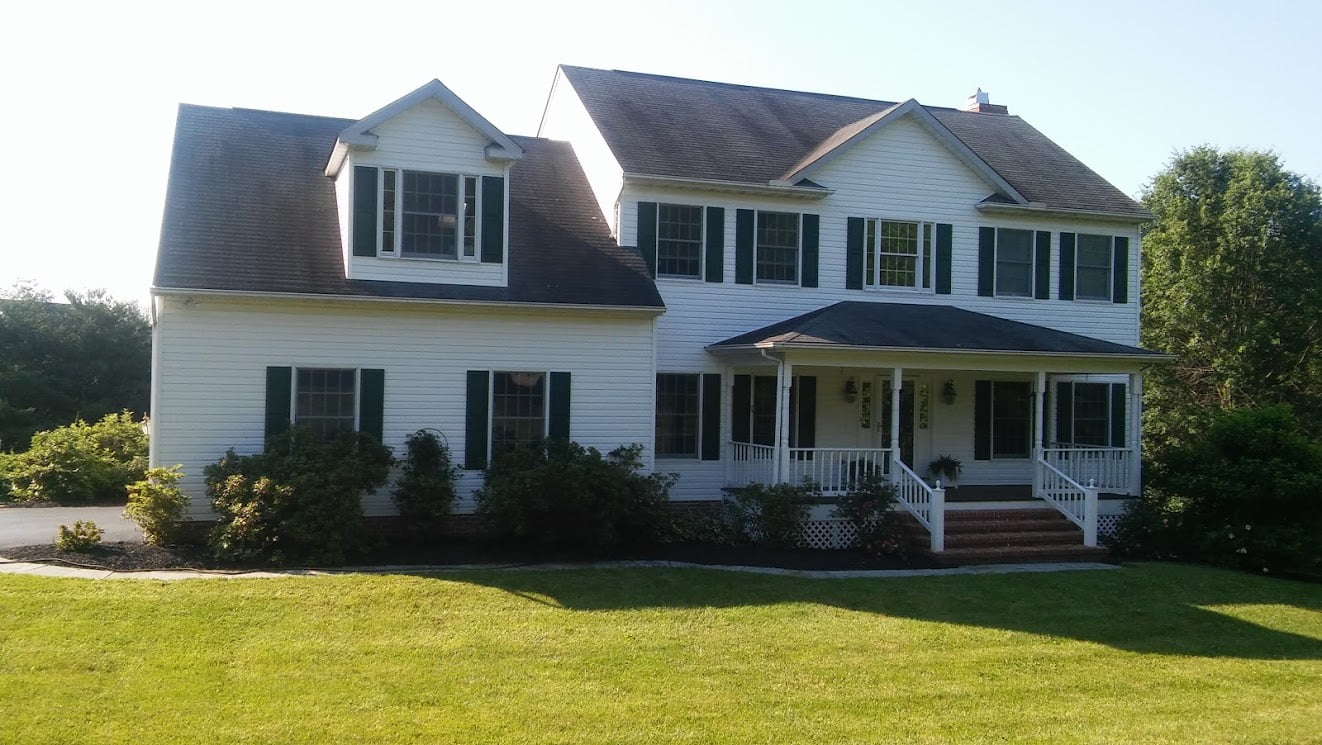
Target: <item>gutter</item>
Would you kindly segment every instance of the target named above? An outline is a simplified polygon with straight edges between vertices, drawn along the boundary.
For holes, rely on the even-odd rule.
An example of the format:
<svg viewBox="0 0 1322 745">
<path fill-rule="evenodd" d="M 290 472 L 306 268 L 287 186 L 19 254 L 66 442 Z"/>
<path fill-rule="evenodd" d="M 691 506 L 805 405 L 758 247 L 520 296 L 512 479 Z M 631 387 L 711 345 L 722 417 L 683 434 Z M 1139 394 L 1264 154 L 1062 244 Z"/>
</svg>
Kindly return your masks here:
<svg viewBox="0 0 1322 745">
<path fill-rule="evenodd" d="M 622 179 L 628 184 L 649 186 L 685 188 L 722 192 L 765 195 L 769 194 L 794 198 L 820 200 L 835 193 L 833 189 L 778 184 L 774 182 L 761 183 L 651 175 L 625 172 Z"/>
<path fill-rule="evenodd" d="M 208 289 L 171 288 L 154 286 L 150 288 L 151 296 L 172 297 L 197 296 L 278 300 L 312 300 L 324 302 L 371 303 L 387 303 L 548 310 L 587 311 L 603 311 L 636 313 L 656 316 L 665 313 L 665 307 L 574 304 L 521 302 L 515 301 L 493 301 L 428 298 L 399 298 L 379 296 L 366 296 L 226 290 Z"/>
<path fill-rule="evenodd" d="M 1031 204 L 1022 205 L 991 202 L 983 202 L 974 206 L 978 211 L 992 213 L 1020 214 L 1025 213 L 1068 218 L 1086 218 L 1116 222 L 1140 224 L 1149 222 L 1155 219 L 1155 215 L 1145 210 L 1140 213 L 1124 214 L 1101 211 L 1046 207 L 1041 205 Z"/>
<path fill-rule="evenodd" d="M 704 348 L 710 353 L 760 351 L 765 357 L 768 350 L 810 350 L 822 352 L 879 352 L 909 354 L 935 354 L 981 356 L 1021 356 L 1076 359 L 1081 358 L 1147 362 L 1173 362 L 1177 358 L 1173 355 L 1155 353 L 1143 355 L 1098 353 L 1094 352 L 1083 353 L 1010 350 L 970 350 L 943 348 L 887 347 L 835 344 L 827 346 L 816 344 L 800 344 L 776 342 L 760 342 L 741 345 L 710 345 Z"/>
</svg>

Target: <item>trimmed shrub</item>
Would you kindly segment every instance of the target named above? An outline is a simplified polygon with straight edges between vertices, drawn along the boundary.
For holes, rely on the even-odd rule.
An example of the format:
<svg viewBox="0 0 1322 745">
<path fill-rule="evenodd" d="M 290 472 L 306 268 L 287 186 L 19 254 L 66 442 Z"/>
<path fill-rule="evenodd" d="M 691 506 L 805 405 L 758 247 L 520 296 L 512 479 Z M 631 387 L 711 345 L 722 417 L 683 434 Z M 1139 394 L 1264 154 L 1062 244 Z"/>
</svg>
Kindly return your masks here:
<svg viewBox="0 0 1322 745">
<path fill-rule="evenodd" d="M 572 545 L 596 551 L 628 543 L 653 541 L 660 537 L 668 521 L 665 504 L 676 477 L 668 474 L 642 474 L 641 445 L 622 446 L 604 457 L 598 450 L 563 440 L 551 440 L 537 447 L 524 448 L 498 454 L 485 474 L 484 486 L 476 492 L 477 511 L 489 533 L 495 537 L 527 539 L 544 543 Z"/>
<path fill-rule="evenodd" d="M 858 480 L 840 500 L 832 514 L 836 518 L 846 520 L 856 529 L 852 547 L 874 556 L 888 555 L 893 556 L 906 554 L 906 545 L 900 522 L 900 516 L 896 509 L 898 498 L 896 488 L 878 473 L 868 473 Z"/>
<path fill-rule="evenodd" d="M 85 551 L 98 545 L 102 541 L 103 531 L 92 521 L 76 521 L 72 527 L 61 524 L 54 542 L 56 549 L 60 551 L 74 552 Z"/>
<path fill-rule="evenodd" d="M 218 518 L 209 540 L 211 549 L 219 560 L 238 563 L 342 565 L 350 554 L 364 547 L 361 495 L 385 484 L 393 460 L 389 449 L 367 434 L 351 434 L 326 443 L 304 429 L 298 428 L 270 440 L 264 453 L 240 456 L 231 449 L 217 463 L 205 467 L 208 494 Z"/>
<path fill-rule="evenodd" d="M 143 478 L 147 467 L 147 438 L 138 422 L 134 421 L 130 412 L 125 411 L 119 414 L 110 414 L 93 424 L 79 420 L 68 426 L 34 434 L 30 450 L 8 456 L 7 477 L 14 500 L 30 502 L 46 501 L 64 504 L 82 504 L 121 501 L 125 498 L 127 485 Z"/>
<path fill-rule="evenodd" d="M 737 533 L 756 544 L 776 548 L 794 548 L 804 545 L 804 525 L 811 505 L 822 497 L 818 484 L 806 481 L 800 485 L 785 483 L 770 485 L 756 483 L 734 490 L 726 505 L 730 520 Z"/>
<path fill-rule="evenodd" d="M 182 476 L 181 465 L 168 468 L 157 467 L 148 470 L 144 479 L 128 486 L 128 500 L 123 516 L 133 521 L 141 530 L 147 543 L 157 545 L 167 545 L 177 539 L 180 531 L 182 514 L 189 500 L 178 487 L 178 482 Z"/>
<path fill-rule="evenodd" d="M 457 469 L 452 464 L 449 448 L 434 431 L 420 430 L 408 436 L 406 443 L 407 456 L 404 462 L 403 471 L 393 494 L 395 504 L 408 532 L 416 536 L 431 535 L 439 528 L 450 511 L 456 496 Z"/>
</svg>

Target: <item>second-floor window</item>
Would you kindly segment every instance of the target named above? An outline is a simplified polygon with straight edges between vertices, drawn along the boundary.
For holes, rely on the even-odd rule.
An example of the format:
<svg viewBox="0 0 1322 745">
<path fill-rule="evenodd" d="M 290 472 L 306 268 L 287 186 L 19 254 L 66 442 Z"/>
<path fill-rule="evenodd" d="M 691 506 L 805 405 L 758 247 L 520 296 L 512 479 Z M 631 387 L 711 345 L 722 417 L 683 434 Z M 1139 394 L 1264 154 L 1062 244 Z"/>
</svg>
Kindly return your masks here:
<svg viewBox="0 0 1322 745">
<path fill-rule="evenodd" d="M 664 276 L 694 278 L 701 278 L 703 245 L 703 208 L 698 206 L 659 204 L 657 210 L 657 275 Z"/>
<path fill-rule="evenodd" d="M 931 288 L 932 247 L 934 238 L 934 225 L 930 223 L 868 219 L 865 228 L 865 271 L 864 286 L 872 287 Z"/>
<path fill-rule="evenodd" d="M 756 281 L 762 283 L 776 283 L 797 284 L 799 280 L 800 248 L 800 215 L 796 213 L 787 213 L 759 211 L 757 215 L 756 234 Z"/>
<path fill-rule="evenodd" d="M 477 218 L 479 203 L 478 179 L 474 176 L 383 168 L 381 183 L 381 254 L 409 258 L 476 259 L 479 239 L 480 222 Z"/>
<path fill-rule="evenodd" d="M 1113 236 L 1081 234 L 1077 236 L 1075 295 L 1076 299 L 1085 299 L 1111 301 L 1113 296 L 1112 281 L 1113 253 Z"/>
<path fill-rule="evenodd" d="M 995 248 L 995 296 L 1032 297 L 1034 286 L 1034 233 L 1030 230 L 1003 228 L 997 228 Z"/>
</svg>

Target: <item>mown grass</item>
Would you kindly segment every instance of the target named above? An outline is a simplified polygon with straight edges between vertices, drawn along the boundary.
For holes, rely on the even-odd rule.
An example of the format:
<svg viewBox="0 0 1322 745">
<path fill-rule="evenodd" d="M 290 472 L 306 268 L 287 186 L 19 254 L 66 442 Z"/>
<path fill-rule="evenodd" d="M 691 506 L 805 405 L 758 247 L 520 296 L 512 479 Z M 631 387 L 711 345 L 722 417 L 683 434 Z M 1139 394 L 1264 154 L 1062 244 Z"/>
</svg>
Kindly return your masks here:
<svg viewBox="0 0 1322 745">
<path fill-rule="evenodd" d="M 163 583 L 0 576 L 0 742 L 562 743 L 1113 742 L 1322 742 L 1322 587 L 1195 567 L 1142 565 L 1117 571 L 857 580 L 815 580 L 694 570 L 519 571 Z"/>
</svg>

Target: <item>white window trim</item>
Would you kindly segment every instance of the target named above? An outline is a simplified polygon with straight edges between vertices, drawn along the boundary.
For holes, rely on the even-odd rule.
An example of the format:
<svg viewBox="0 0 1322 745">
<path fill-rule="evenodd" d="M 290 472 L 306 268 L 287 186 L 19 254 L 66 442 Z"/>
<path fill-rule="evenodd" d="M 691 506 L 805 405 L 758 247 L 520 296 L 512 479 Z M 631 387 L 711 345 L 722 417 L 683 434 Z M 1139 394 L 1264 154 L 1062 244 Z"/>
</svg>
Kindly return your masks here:
<svg viewBox="0 0 1322 745">
<path fill-rule="evenodd" d="M 689 281 L 701 281 L 705 278 L 707 239 L 707 210 L 705 205 L 683 204 L 676 202 L 657 202 L 656 223 L 654 227 L 656 238 L 656 278 L 661 279 L 671 279 Z M 691 275 L 662 273 L 660 269 L 661 265 L 660 246 L 662 240 L 660 228 L 662 206 L 693 208 L 699 209 L 699 245 L 698 270 L 696 274 Z"/>
<path fill-rule="evenodd" d="M 1105 304 L 1113 303 L 1116 279 L 1114 265 L 1115 235 L 1076 233 L 1075 242 L 1074 281 L 1074 299 L 1079 302 Z M 1081 239 L 1084 235 L 1107 238 L 1108 256 L 1107 267 L 1108 283 L 1107 292 L 1104 297 L 1093 296 L 1081 297 L 1079 291 L 1079 273 L 1081 250 Z"/>
<path fill-rule="evenodd" d="M 653 448 L 654 456 L 657 460 L 678 461 L 696 461 L 701 459 L 703 444 L 703 411 L 704 397 L 703 374 L 684 371 L 657 371 L 654 378 L 654 416 Z M 655 382 L 655 378 L 662 375 L 689 376 L 697 378 L 697 408 L 698 430 L 696 440 L 696 449 L 694 453 L 676 454 L 661 454 L 657 447 L 657 440 L 655 430 L 655 423 L 659 418 L 659 385 Z"/>
<path fill-rule="evenodd" d="M 377 257 L 402 261 L 446 262 L 453 263 L 479 263 L 481 257 L 482 219 L 482 174 L 434 171 L 413 168 L 378 166 L 377 191 L 377 228 L 376 233 Z M 457 204 L 460 208 L 456 230 L 456 257 L 404 255 L 402 250 L 403 198 L 403 174 L 407 172 L 456 177 L 458 184 Z M 387 250 L 383 244 L 385 174 L 388 170 L 395 173 L 395 198 L 393 228 L 394 246 Z M 464 226 L 467 178 L 475 178 L 474 211 L 474 256 L 464 256 Z"/>
<path fill-rule="evenodd" d="M 864 231 L 865 253 L 863 264 L 863 287 L 865 291 L 876 292 L 901 292 L 927 294 L 935 294 L 935 281 L 934 270 L 936 263 L 936 222 L 909 218 L 875 217 L 865 219 Z M 916 264 L 915 284 L 907 286 L 897 285 L 885 285 L 880 282 L 881 272 L 881 224 L 886 222 L 914 224 L 918 226 L 918 250 Z M 930 227 L 932 240 L 931 261 L 925 261 L 923 255 L 923 232 Z M 867 225 L 869 221 L 876 224 L 874 245 L 866 246 L 867 234 Z M 868 284 L 867 267 L 869 254 L 873 260 L 872 283 Z M 925 278 L 928 282 L 928 287 L 922 286 Z M 903 254 L 885 254 L 891 256 L 903 256 Z"/>
<path fill-rule="evenodd" d="M 353 432 L 361 431 L 361 367 L 353 366 L 307 365 L 301 366 L 291 365 L 290 398 L 290 412 L 289 416 L 291 427 L 297 426 L 298 386 L 299 370 L 354 370 L 354 404 L 353 408 L 354 416 Z"/>
<path fill-rule="evenodd" d="M 1037 284 L 1036 267 L 1036 236 L 1037 230 L 1032 228 L 994 227 L 995 233 L 993 260 L 993 272 L 992 287 L 993 297 L 1000 298 L 1023 300 L 1032 300 L 1036 298 L 1035 288 Z M 1028 232 L 1030 236 L 1029 271 L 1028 294 L 1013 294 L 1000 292 L 998 288 L 999 270 L 1000 236 L 1002 230 L 1016 230 Z"/>
<path fill-rule="evenodd" d="M 753 243 L 753 284 L 758 285 L 785 287 L 801 287 L 803 276 L 803 212 L 798 212 L 775 210 L 760 210 L 754 210 Z M 793 282 L 782 280 L 763 280 L 758 277 L 759 242 L 758 238 L 760 218 L 763 213 L 774 214 L 794 214 L 797 220 L 795 270 L 796 278 Z"/>
<path fill-rule="evenodd" d="M 522 373 L 541 374 L 543 378 L 542 433 L 542 441 L 545 442 L 549 437 L 551 392 L 550 388 L 551 372 L 547 370 L 531 370 L 493 369 L 488 371 L 487 422 L 487 464 L 491 463 L 496 454 L 494 426 L 495 414 L 495 401 L 494 376 L 499 373 L 517 374 Z"/>
<path fill-rule="evenodd" d="M 1031 460 L 1033 456 L 1034 438 L 1034 431 L 1036 424 L 1036 418 L 1033 409 L 1036 398 L 1033 392 L 1033 385 L 1031 381 L 1007 379 L 1005 380 L 992 380 L 989 393 L 991 397 L 989 406 L 990 410 L 989 433 L 989 459 L 993 461 L 1020 461 Z M 995 414 L 996 388 L 998 384 L 1020 384 L 1028 386 L 1029 392 L 1029 405 L 1027 410 L 1028 432 L 1027 453 L 1022 455 L 997 455 L 996 450 L 996 418 Z"/>
</svg>

